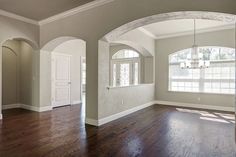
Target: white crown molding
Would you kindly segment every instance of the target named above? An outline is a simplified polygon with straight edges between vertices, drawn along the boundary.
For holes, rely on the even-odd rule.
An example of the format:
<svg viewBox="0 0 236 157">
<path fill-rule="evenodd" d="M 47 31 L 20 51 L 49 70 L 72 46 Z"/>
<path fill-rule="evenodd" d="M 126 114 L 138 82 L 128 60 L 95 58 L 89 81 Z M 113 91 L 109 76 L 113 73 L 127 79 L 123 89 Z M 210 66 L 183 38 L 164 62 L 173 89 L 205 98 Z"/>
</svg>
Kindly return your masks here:
<svg viewBox="0 0 236 157">
<path fill-rule="evenodd" d="M 39 25 L 42 25 L 50 23 L 54 21 L 68 17 L 76 14 L 80 12 L 82 12 L 96 7 L 115 1 L 113 0 L 94 0 L 94 1 L 87 3 L 83 5 L 79 6 L 75 8 L 64 12 L 50 17 L 46 19 L 39 21 Z"/>
<path fill-rule="evenodd" d="M 31 24 L 38 25 L 42 25 L 47 24 L 51 22 L 71 16 L 80 12 L 81 12 L 97 7 L 111 2 L 115 0 L 94 0 L 94 1 L 87 3 L 83 5 L 77 7 L 73 9 L 66 11 L 50 17 L 40 21 L 38 21 L 28 18 L 12 13 L 7 11 L 3 10 L 0 9 L 0 15 L 8 17 L 14 19 Z"/>
<path fill-rule="evenodd" d="M 142 27 L 139 27 L 138 30 L 142 32 L 148 36 L 154 39 L 155 39 L 159 38 L 154 34 L 146 29 Z"/>
<path fill-rule="evenodd" d="M 233 29 L 235 28 L 235 25 L 234 24 L 231 24 L 222 26 L 214 27 L 203 29 L 197 30 L 196 34 L 197 33 L 199 34 L 204 33 L 218 31 L 222 30 Z M 193 31 L 185 31 L 187 32 L 175 33 L 167 34 L 158 36 L 156 35 L 155 35 L 157 40 L 160 39 L 170 38 L 182 36 L 192 35 L 193 33 Z"/>
<path fill-rule="evenodd" d="M 39 24 L 38 21 L 27 18 L 13 13 L 8 12 L 4 10 L 1 10 L 0 8 L 0 15 L 14 19 L 24 22 L 35 25 L 38 25 Z"/>
</svg>

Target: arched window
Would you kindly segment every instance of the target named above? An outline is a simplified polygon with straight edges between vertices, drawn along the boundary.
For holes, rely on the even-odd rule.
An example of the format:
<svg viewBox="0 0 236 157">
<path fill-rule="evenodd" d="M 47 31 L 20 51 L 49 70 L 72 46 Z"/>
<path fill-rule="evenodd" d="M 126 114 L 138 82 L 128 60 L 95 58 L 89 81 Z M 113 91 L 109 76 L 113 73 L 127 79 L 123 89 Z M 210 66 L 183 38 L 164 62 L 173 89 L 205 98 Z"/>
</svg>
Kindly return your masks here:
<svg viewBox="0 0 236 157">
<path fill-rule="evenodd" d="M 204 59 L 210 60 L 210 67 L 202 69 L 181 69 L 180 64 L 182 62 L 188 58 L 191 58 L 191 49 L 187 49 L 179 51 L 173 54 L 169 55 L 169 91 L 194 92 L 213 93 L 234 94 L 235 90 L 235 49 L 222 47 L 199 47 L 198 49 L 199 53 L 202 53 Z"/>
<path fill-rule="evenodd" d="M 139 57 L 139 53 L 135 52 L 134 50 L 124 49 L 125 50 L 121 50 L 115 53 L 112 57 L 112 59 L 117 59 L 132 58 L 138 58 Z"/>
<path fill-rule="evenodd" d="M 111 65 L 111 76 L 112 80 L 111 82 L 113 86 L 126 86 L 139 84 L 140 80 L 140 55 L 136 51 L 127 49 L 124 49 L 117 52 L 112 56 Z"/>
</svg>

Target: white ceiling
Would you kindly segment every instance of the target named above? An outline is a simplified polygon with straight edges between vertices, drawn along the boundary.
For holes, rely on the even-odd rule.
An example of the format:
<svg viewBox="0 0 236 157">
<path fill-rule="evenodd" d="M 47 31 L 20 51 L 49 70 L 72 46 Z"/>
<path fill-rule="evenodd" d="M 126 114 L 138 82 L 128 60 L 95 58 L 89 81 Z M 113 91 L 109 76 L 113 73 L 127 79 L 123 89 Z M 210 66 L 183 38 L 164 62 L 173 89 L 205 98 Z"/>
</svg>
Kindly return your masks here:
<svg viewBox="0 0 236 157">
<path fill-rule="evenodd" d="M 182 19 L 180 20 L 172 20 L 161 22 L 156 23 L 152 24 L 139 28 L 139 30 L 143 31 L 143 32 L 152 37 L 158 39 L 162 38 L 166 38 L 176 36 L 178 36 L 190 34 L 193 32 L 194 22 L 194 20 L 192 19 Z M 205 32 L 215 30 L 226 29 L 233 28 L 234 24 L 230 23 L 227 23 L 219 21 L 207 20 L 197 19 L 196 22 L 196 28 L 198 32 Z"/>
</svg>

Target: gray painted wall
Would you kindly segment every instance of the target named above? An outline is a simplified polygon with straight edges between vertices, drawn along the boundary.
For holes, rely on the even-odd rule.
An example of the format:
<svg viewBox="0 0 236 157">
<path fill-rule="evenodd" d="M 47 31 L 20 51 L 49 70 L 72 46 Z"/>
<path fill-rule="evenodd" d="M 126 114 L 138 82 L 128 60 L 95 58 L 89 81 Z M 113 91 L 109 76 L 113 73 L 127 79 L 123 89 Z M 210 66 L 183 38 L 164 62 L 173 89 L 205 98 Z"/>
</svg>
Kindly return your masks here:
<svg viewBox="0 0 236 157">
<path fill-rule="evenodd" d="M 102 38 L 108 33 L 117 28 L 123 25 L 138 19 L 153 15 L 164 13 L 190 10 L 199 11 L 203 11 L 220 12 L 227 13 L 236 14 L 235 5 L 236 4 L 235 0 L 215 0 L 214 3 L 218 5 L 212 5 L 212 1 L 208 0 L 203 1 L 189 0 L 179 0 L 176 2 L 169 0 L 116 0 L 112 2 L 105 5 L 76 14 L 72 16 L 55 21 L 44 25 L 40 27 L 40 43 L 41 47 L 42 47 L 52 40 L 62 36 L 71 36 L 79 38 L 85 40 L 87 44 L 86 60 L 87 66 L 87 84 L 86 89 L 87 93 L 86 100 L 86 117 L 93 119 L 97 119 L 100 113 L 98 113 L 99 95 L 102 91 L 99 91 L 99 81 L 98 68 L 99 64 L 98 60 L 98 41 Z M 127 26 L 124 30 L 124 32 L 127 30 L 136 28 L 141 23 L 133 23 Z M 151 18 L 146 19 L 146 24 L 151 21 L 153 22 L 156 21 Z M 207 16 L 209 19 L 216 16 Z M 185 17 L 189 14 L 188 13 L 184 13 Z M 164 16 L 160 19 L 166 19 Z M 200 19 L 202 16 L 197 15 Z M 123 32 L 120 28 L 119 31 Z M 181 16 L 177 17 L 181 19 Z M 168 16 L 165 17 L 169 18 Z"/>
<path fill-rule="evenodd" d="M 9 40 L 5 42 L 3 46 L 7 46 L 6 47 L 2 47 L 2 72 L 2 85 L 3 83 L 2 90 L 2 104 L 5 105 L 11 104 L 15 104 L 19 103 L 20 99 L 20 94 L 19 90 L 20 88 L 19 84 L 20 80 L 20 76 L 19 71 L 20 73 L 19 62 L 19 57 L 20 43 L 16 41 L 11 41 Z"/>
<path fill-rule="evenodd" d="M 39 47 L 39 34 L 40 34 L 39 30 L 39 26 L 31 24 L 26 23 L 18 20 L 13 19 L 3 16 L 0 15 L 0 40 L 0 47 L 6 41 L 10 39 L 16 38 L 20 38 L 25 40 L 28 42 L 33 46 L 35 51 L 38 51 Z M 39 106 L 39 76 L 38 73 L 35 77 L 34 94 L 33 105 L 38 106 Z M 0 70 L 2 67 L 2 48 L 0 48 Z M 37 64 L 39 60 L 39 55 L 38 57 L 34 57 L 34 63 L 36 63 Z M 0 106 L 0 110 L 2 110 L 2 97 L 0 97 Z M 0 81 L 0 89 L 2 89 L 2 81 Z M 35 73 L 39 72 L 39 69 L 35 69 Z M 0 73 L 0 78 L 2 78 L 2 70 Z M 36 65 L 35 68 L 40 67 Z M 0 111 L 0 117 L 1 115 L 2 111 L 1 113 Z M 1 93 L 0 95 L 2 95 L 2 91 Z"/>
<path fill-rule="evenodd" d="M 109 85 L 109 67 L 110 63 L 109 54 L 109 44 L 103 41 L 99 41 L 99 68 L 98 66 L 99 72 L 99 78 L 98 82 L 99 86 L 99 101 L 98 105 L 99 113 L 98 119 L 104 118 L 123 111 L 142 105 L 150 102 L 154 100 L 155 98 L 155 85 L 153 84 L 142 84 L 137 86 L 123 87 L 117 87 L 108 89 Z"/>
<path fill-rule="evenodd" d="M 16 55 L 11 51 L 9 49 L 3 48 L 3 101 L 3 105 L 16 104 L 18 103 L 28 105 L 35 105 L 34 103 L 34 99 L 33 95 L 35 94 L 34 91 L 35 86 L 34 85 L 34 77 L 33 72 L 34 68 L 33 57 L 34 55 L 32 47 L 30 45 L 23 41 L 13 40 L 9 40 L 4 43 L 4 46 L 6 46 L 12 49 L 16 54 Z"/>
<path fill-rule="evenodd" d="M 190 48 L 192 46 L 193 38 L 190 34 L 190 36 L 184 36 L 158 40 L 156 42 L 156 98 L 157 100 L 177 102 L 197 104 L 212 105 L 217 106 L 234 107 L 234 95 L 214 94 L 205 94 L 207 93 L 202 94 L 196 93 L 174 92 L 168 92 L 168 55 L 170 54 L 186 48 Z M 234 30 L 224 30 L 226 31 L 221 31 L 205 33 L 197 35 L 197 44 L 200 46 L 216 46 L 229 47 L 234 48 L 235 43 Z"/>
<path fill-rule="evenodd" d="M 34 96 L 33 98 L 34 92 L 34 81 L 35 81 L 33 72 L 34 70 L 33 59 L 34 55 L 32 47 L 28 44 L 22 41 L 20 43 L 20 103 L 28 105 L 34 105 L 33 102 Z"/>
<path fill-rule="evenodd" d="M 86 55 L 87 65 L 87 106 L 86 111 L 88 117 L 96 119 L 98 116 L 98 68 L 98 40 L 111 31 L 129 22 L 145 17 L 158 14 L 170 12 L 183 11 L 189 10 L 204 11 L 218 12 L 236 14 L 235 5 L 236 4 L 235 0 L 216 0 L 213 2 L 217 5 L 212 5 L 212 1 L 208 0 L 203 1 L 189 0 L 179 0 L 175 3 L 170 0 L 148 0 L 150 1 L 142 0 L 115 0 L 109 4 L 85 11 L 69 17 L 41 26 L 39 31 L 39 26 L 28 24 L 15 20 L 0 16 L 0 43 L 10 38 L 19 37 L 26 38 L 38 43 L 40 36 L 40 43 L 41 47 L 53 39 L 63 36 L 72 36 L 86 40 L 87 44 L 87 51 Z M 37 84 L 38 88 L 38 98 L 44 91 L 44 87 L 48 84 L 41 84 L 45 81 L 38 73 L 35 79 L 40 77 L 40 89 L 39 86 L 39 79 Z M 37 105 L 47 105 L 44 100 L 47 99 L 47 96 L 40 98 Z M 37 58 L 37 62 L 39 63 L 39 58 L 45 57 L 40 54 Z M 128 27 L 132 28 L 138 25 L 133 24 Z M 40 63 L 47 63 L 47 61 L 40 61 Z M 38 71 L 42 69 L 44 67 L 38 67 Z M 150 17 L 149 21 L 153 21 Z"/>
</svg>

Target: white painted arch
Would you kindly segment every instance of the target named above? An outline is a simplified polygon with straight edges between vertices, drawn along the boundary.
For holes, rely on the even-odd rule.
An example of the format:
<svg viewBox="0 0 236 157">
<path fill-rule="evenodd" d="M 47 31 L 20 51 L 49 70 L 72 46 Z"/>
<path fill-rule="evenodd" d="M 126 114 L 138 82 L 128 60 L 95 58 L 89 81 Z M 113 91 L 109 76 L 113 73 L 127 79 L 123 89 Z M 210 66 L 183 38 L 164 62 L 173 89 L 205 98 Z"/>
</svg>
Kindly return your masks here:
<svg viewBox="0 0 236 157">
<path fill-rule="evenodd" d="M 149 56 L 153 56 L 147 49 L 140 45 L 131 41 L 127 41 L 124 40 L 120 41 L 115 41 L 109 44 L 121 44 L 126 45 L 132 48 L 140 53 L 144 56 L 146 57 Z"/>
<path fill-rule="evenodd" d="M 2 48 L 5 42 L 9 40 L 16 40 L 23 41 L 30 45 L 32 48 L 34 52 L 35 53 L 39 53 L 39 45 L 34 41 L 24 36 L 16 36 L 18 35 L 7 38 L 2 41 L 1 40 L 0 47 L 0 69 L 2 69 L 2 52 Z M 0 119 L 2 119 L 2 113 L 1 115 L 2 111 L 2 70 L 0 72 Z M 38 76 L 37 71 L 34 76 L 35 78 L 33 88 L 33 90 L 36 94 L 38 89 L 37 88 L 39 85 L 39 79 L 38 81 L 37 76 Z M 35 95 L 33 96 L 32 94 L 32 97 L 34 97 L 33 103 L 36 105 L 39 105 L 39 95 Z M 37 61 L 35 60 L 34 59 L 36 66 L 37 67 L 39 66 Z"/>
<path fill-rule="evenodd" d="M 52 95 L 51 72 L 51 66 L 52 68 L 51 61 L 51 56 L 53 51 L 56 51 L 62 47 L 59 46 L 63 46 L 65 44 L 70 46 L 71 43 L 69 42 L 75 41 L 77 46 L 82 45 L 86 48 L 86 41 L 82 39 L 76 38 L 78 37 L 68 36 L 61 36 L 50 41 L 43 46 L 40 51 L 40 96 L 40 105 L 44 107 L 52 108 L 51 99 L 52 101 Z M 67 47 L 69 52 L 71 49 L 72 51 L 71 47 Z M 80 73 L 80 69 L 78 66 L 78 73 Z M 63 49 L 64 51 L 60 53 L 64 53 L 66 51 Z M 78 50 L 78 54 L 79 52 L 81 50 Z M 86 55 L 86 51 L 85 49 L 85 53 Z M 74 49 L 74 44 L 73 47 Z"/>
<path fill-rule="evenodd" d="M 149 16 L 130 22 L 119 27 L 106 34 L 102 39 L 108 42 L 111 42 L 115 40 L 120 36 L 134 29 L 150 24 L 164 21 L 182 19 L 203 19 L 221 21 L 231 23 L 236 23 L 236 15 L 224 13 L 215 12 L 197 11 L 182 11 L 178 12 L 173 12 L 165 13 Z"/>
<path fill-rule="evenodd" d="M 71 40 L 80 40 L 82 42 L 86 43 L 86 41 L 80 38 L 75 37 L 71 36 L 60 36 L 62 37 L 58 37 L 46 43 L 41 49 L 41 50 L 46 51 L 53 51 L 55 48 L 64 43 Z"/>
</svg>

